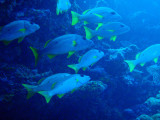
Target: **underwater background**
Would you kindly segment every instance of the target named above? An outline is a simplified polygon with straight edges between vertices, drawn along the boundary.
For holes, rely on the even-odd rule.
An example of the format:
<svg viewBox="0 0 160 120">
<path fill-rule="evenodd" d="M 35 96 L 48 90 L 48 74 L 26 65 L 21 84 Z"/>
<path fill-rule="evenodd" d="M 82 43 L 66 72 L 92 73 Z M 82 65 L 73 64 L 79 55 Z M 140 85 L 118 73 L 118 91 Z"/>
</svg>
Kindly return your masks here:
<svg viewBox="0 0 160 120">
<path fill-rule="evenodd" d="M 138 53 L 155 44 L 159 44 L 160 20 L 160 0 L 70 0 L 71 7 L 66 11 L 61 14 L 57 15 L 56 11 L 57 5 L 57 0 L 0 0 L 0 26 L 4 26 L 14 21 L 21 20 L 25 20 L 30 21 L 39 25 L 40 29 L 33 33 L 25 37 L 21 43 L 17 43 L 17 40 L 12 41 L 9 45 L 5 45 L 0 41 L 0 119 L 5 120 L 84 120 L 160 120 L 160 74 L 160 62 L 154 63 L 154 61 L 147 62 L 144 66 L 137 65 L 133 72 L 130 72 L 128 65 L 124 60 L 133 60 Z M 35 58 L 30 48 L 32 46 L 38 49 L 42 49 L 44 45 L 48 40 L 53 39 L 66 34 L 77 34 L 82 36 L 85 38 L 86 35 L 83 26 L 83 22 L 77 24 L 73 26 L 72 23 L 72 16 L 71 11 L 74 11 L 80 14 L 89 9 L 97 8 L 98 7 L 107 7 L 113 9 L 122 17 L 121 22 L 130 27 L 130 30 L 124 34 L 118 35 L 116 41 L 111 41 L 107 38 L 98 41 L 95 36 L 92 40 L 95 44 L 90 48 L 79 51 L 68 59 L 66 54 L 58 55 L 52 59 L 43 56 L 38 62 L 38 63 L 35 67 Z M 79 70 L 78 74 L 90 76 L 91 80 L 86 84 L 80 87 L 72 93 L 68 92 L 61 99 L 54 95 L 48 104 L 46 103 L 45 98 L 39 94 L 35 94 L 32 98 L 26 100 L 27 91 L 22 84 L 36 85 L 39 80 L 58 73 L 66 73 L 75 74 L 75 72 L 66 65 L 68 65 L 77 63 L 79 57 L 91 49 L 97 49 L 104 52 L 104 57 L 97 62 L 92 67 L 88 67 L 85 71 Z M 94 28 L 92 24 L 89 24 L 88 27 Z"/>
</svg>

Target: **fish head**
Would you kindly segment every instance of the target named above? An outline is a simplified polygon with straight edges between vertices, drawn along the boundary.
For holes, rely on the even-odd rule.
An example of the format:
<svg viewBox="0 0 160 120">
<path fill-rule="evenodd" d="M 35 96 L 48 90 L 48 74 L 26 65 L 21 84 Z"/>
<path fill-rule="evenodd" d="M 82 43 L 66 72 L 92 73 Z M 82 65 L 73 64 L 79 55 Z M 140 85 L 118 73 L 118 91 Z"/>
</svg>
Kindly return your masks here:
<svg viewBox="0 0 160 120">
<path fill-rule="evenodd" d="M 104 52 L 99 50 L 98 49 L 97 54 L 98 58 L 102 58 L 104 56 Z"/>
<path fill-rule="evenodd" d="M 129 31 L 130 31 L 130 27 L 122 23 L 119 25 L 119 28 L 121 29 L 119 29 L 121 33 L 125 33 Z"/>
<path fill-rule="evenodd" d="M 122 20 L 122 17 L 115 11 L 111 9 L 109 9 L 107 14 L 109 14 L 107 16 L 111 19 L 109 20 L 116 21 Z"/>
<path fill-rule="evenodd" d="M 88 82 L 91 78 L 89 76 L 85 75 L 76 74 L 76 81 L 80 83 L 80 84 L 84 84 Z"/>
<path fill-rule="evenodd" d="M 78 35 L 76 35 L 76 39 L 75 37 L 77 43 L 76 47 L 78 48 L 76 49 L 85 49 L 90 47 L 94 45 L 94 42 L 91 40 L 85 39 L 85 37 Z"/>
<path fill-rule="evenodd" d="M 94 42 L 92 40 L 86 39 L 86 38 L 81 36 L 82 41 L 84 41 L 87 46 L 90 47 L 94 45 Z"/>
<path fill-rule="evenodd" d="M 110 28 L 112 28 L 115 34 L 115 35 L 119 35 L 127 32 L 130 30 L 130 27 L 120 22 L 113 22 L 111 23 L 110 24 Z"/>
<path fill-rule="evenodd" d="M 34 32 L 38 30 L 39 28 L 40 30 L 40 26 L 37 24 L 33 23 L 29 21 L 25 21 L 24 24 L 24 28 L 25 28 L 27 33 L 29 34 Z"/>
</svg>

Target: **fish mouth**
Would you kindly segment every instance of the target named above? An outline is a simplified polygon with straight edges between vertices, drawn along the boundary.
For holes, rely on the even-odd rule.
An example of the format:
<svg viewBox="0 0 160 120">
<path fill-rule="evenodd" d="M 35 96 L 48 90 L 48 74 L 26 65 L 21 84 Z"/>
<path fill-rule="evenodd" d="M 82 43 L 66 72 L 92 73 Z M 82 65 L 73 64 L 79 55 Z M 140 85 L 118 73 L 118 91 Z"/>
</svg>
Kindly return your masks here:
<svg viewBox="0 0 160 120">
<path fill-rule="evenodd" d="M 33 24 L 33 26 L 36 30 L 40 29 L 40 26 L 37 24 Z"/>
</svg>

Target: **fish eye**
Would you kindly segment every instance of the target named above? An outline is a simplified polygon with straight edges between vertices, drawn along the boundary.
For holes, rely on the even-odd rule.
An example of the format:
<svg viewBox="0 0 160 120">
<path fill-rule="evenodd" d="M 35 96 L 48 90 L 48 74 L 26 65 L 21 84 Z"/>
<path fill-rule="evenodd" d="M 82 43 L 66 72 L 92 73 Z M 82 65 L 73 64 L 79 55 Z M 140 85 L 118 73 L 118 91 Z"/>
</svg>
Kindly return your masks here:
<svg viewBox="0 0 160 120">
<path fill-rule="evenodd" d="M 120 27 L 124 27 L 124 25 L 120 25 Z"/>
<path fill-rule="evenodd" d="M 81 38 L 85 40 L 86 39 L 84 36 Z"/>
<path fill-rule="evenodd" d="M 84 77 L 84 75 L 81 75 L 81 77 Z"/>
<path fill-rule="evenodd" d="M 110 14 L 115 15 L 116 13 L 115 12 L 111 12 Z"/>
<path fill-rule="evenodd" d="M 30 21 L 30 24 L 34 24 L 34 22 Z"/>
</svg>

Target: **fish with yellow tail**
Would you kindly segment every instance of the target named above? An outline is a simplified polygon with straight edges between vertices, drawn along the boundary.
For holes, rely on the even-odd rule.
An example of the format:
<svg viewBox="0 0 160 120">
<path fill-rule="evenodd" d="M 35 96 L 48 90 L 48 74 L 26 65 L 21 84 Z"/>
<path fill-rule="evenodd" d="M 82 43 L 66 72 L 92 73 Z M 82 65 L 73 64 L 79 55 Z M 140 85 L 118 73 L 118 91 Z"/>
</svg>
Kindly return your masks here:
<svg viewBox="0 0 160 120">
<path fill-rule="evenodd" d="M 68 53 L 67 59 L 68 58 L 76 52 L 82 50 L 87 49 L 87 48 L 92 46 L 93 45 L 93 41 L 89 40 L 87 40 L 83 39 L 83 37 L 79 35 L 75 34 L 66 34 L 68 35 L 64 35 L 56 38 L 52 40 L 47 41 L 44 47 L 40 50 L 38 50 L 32 47 L 30 47 L 33 52 L 33 53 L 35 57 L 35 65 L 37 65 L 38 60 L 41 56 L 46 55 L 51 59 L 57 55 L 64 54 Z"/>
<path fill-rule="evenodd" d="M 61 12 L 61 14 L 64 12 L 68 11 L 68 10 L 71 6 L 71 4 L 69 0 L 58 0 L 57 5 L 56 12 L 58 16 Z"/>
<path fill-rule="evenodd" d="M 55 86 L 57 83 L 61 82 L 66 79 L 70 76 L 71 76 L 71 74 L 65 73 L 59 73 L 54 75 L 53 75 L 46 78 L 41 78 L 43 79 L 39 80 L 37 85 L 34 85 L 22 84 L 27 90 L 28 92 L 27 99 L 31 98 L 33 95 L 39 91 L 45 91 L 52 90 Z"/>
<path fill-rule="evenodd" d="M 77 74 L 79 70 L 81 67 L 83 70 L 87 70 L 85 69 L 90 66 L 91 64 L 91 66 L 101 59 L 104 55 L 104 52 L 100 51 L 96 49 L 91 49 L 93 50 L 90 50 L 81 57 L 79 59 L 79 63 L 78 64 L 68 65 L 68 67 L 73 69 L 73 71 L 74 69 Z"/>
<path fill-rule="evenodd" d="M 95 29 L 97 30 L 93 30 L 85 26 L 84 27 L 86 34 L 86 39 L 91 39 L 96 36 L 97 36 L 98 40 L 105 39 L 103 38 L 108 38 L 112 41 L 115 41 L 118 35 L 124 34 L 125 33 L 129 31 L 130 29 L 128 26 L 120 22 L 111 22 L 106 24 L 102 24 L 97 28 Z"/>
<path fill-rule="evenodd" d="M 72 25 L 74 25 L 81 21 L 82 23 L 83 21 L 85 25 L 88 24 L 92 24 L 105 23 L 113 21 L 117 21 L 121 19 L 121 17 L 117 12 L 110 8 L 106 7 L 99 7 L 95 8 L 84 11 L 82 15 L 79 14 L 73 11 L 71 11 L 72 17 Z"/>
<path fill-rule="evenodd" d="M 0 41 L 4 42 L 5 45 L 7 45 L 12 41 L 16 39 L 18 39 L 18 43 L 22 42 L 22 40 L 23 40 L 25 36 L 30 35 L 32 33 L 33 33 L 39 29 L 40 29 L 40 26 L 38 24 L 34 24 L 29 21 L 25 20 L 17 20 L 19 21 L 15 21 L 8 24 L 2 27 L 0 27 Z"/>
<path fill-rule="evenodd" d="M 90 79 L 90 77 L 85 75 L 75 74 L 74 74 L 70 76 L 66 79 L 61 82 L 57 83 L 54 88 L 53 90 L 47 91 L 39 91 L 38 93 L 45 97 L 47 103 L 49 103 L 52 97 L 52 96 L 56 95 L 60 98 L 62 98 L 64 95 L 65 94 L 69 92 L 73 92 L 74 91 L 78 88 L 87 83 Z"/>
<path fill-rule="evenodd" d="M 136 60 L 125 60 L 126 64 L 127 62 L 130 70 L 131 73 L 133 71 L 137 64 L 141 64 L 139 65 L 144 66 L 145 64 L 146 63 L 153 60 L 156 64 L 158 62 L 158 58 L 160 55 L 160 44 L 155 44 L 147 48 L 143 51 L 142 52 L 137 54 L 136 56 Z"/>
</svg>

